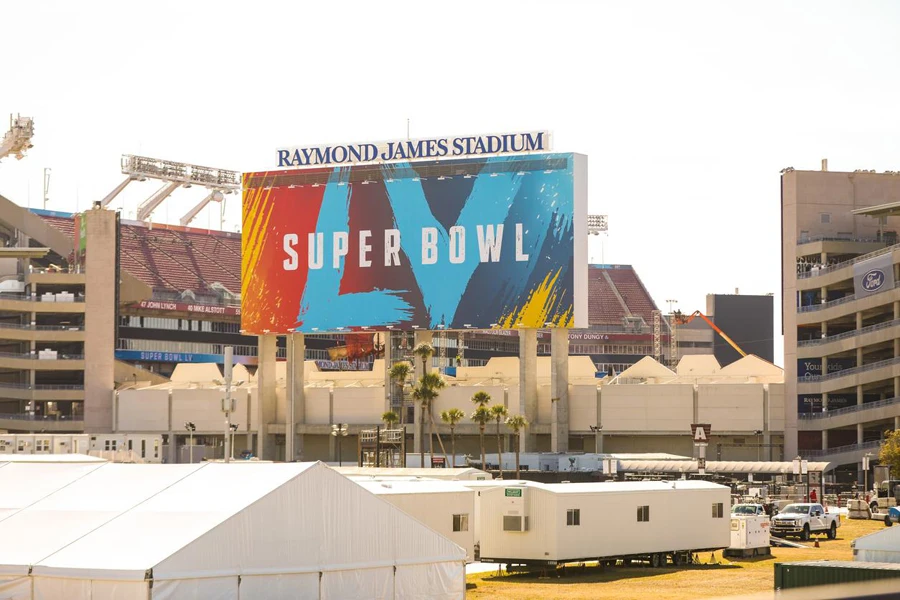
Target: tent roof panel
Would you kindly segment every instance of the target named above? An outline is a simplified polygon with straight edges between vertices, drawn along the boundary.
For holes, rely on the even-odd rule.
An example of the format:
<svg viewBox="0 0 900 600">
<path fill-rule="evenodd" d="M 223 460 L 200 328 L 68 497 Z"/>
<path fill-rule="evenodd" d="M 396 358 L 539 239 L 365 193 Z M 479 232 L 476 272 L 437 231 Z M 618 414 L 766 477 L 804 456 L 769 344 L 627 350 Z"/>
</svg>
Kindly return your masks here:
<svg viewBox="0 0 900 600">
<path fill-rule="evenodd" d="M 316 464 L 312 463 L 285 463 L 230 463 L 210 463 L 149 496 L 116 519 L 97 528 L 69 546 L 60 549 L 40 562 L 40 568 L 95 569 L 101 568 L 105 571 L 142 572 L 153 567 L 238 512 Z M 136 545 L 132 540 L 142 540 Z"/>
<path fill-rule="evenodd" d="M 93 471 L 105 463 L 101 462 L 97 463 L 51 463 L 38 465 L 27 463 L 0 463 L 0 489 L 4 491 L 0 496 L 0 521 L 20 510 L 31 505 L 52 493 Z"/>
<path fill-rule="evenodd" d="M 46 496 L 0 522 L 0 539 L 15 540 L 14 544 L 0 545 L 0 573 L 10 572 L 17 573 L 51 555 L 62 547 L 73 543 L 124 512 L 197 470 L 204 465 L 140 465 L 104 463 L 83 476 L 62 487 L 50 492 Z M 30 464 L 21 466 L 36 473 L 57 465 Z M 132 540 L 128 545 L 123 544 L 116 548 L 117 553 L 134 544 Z M 1 470 L 11 469 L 12 464 Z"/>
</svg>

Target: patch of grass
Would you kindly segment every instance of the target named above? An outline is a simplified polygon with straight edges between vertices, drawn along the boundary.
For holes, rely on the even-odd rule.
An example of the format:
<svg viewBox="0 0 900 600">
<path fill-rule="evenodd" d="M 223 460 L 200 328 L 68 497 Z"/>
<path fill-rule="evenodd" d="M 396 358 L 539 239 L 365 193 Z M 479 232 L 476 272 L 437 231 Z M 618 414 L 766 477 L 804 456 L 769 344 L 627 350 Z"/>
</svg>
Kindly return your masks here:
<svg viewBox="0 0 900 600">
<path fill-rule="evenodd" d="M 749 559 L 723 559 L 721 552 L 700 554 L 701 564 L 679 568 L 669 567 L 657 569 L 639 566 L 603 568 L 590 563 L 584 568 L 567 568 L 565 574 L 550 572 L 550 578 L 542 579 L 536 574 L 508 574 L 498 575 L 494 572 L 475 574 L 467 577 L 467 598 L 516 599 L 547 600 L 551 598 L 564 600 L 606 598 L 642 600 L 662 598 L 683 599 L 740 595 L 772 590 L 774 585 L 774 563 L 807 560 L 852 560 L 850 542 L 857 538 L 884 528 L 883 523 L 874 521 L 843 520 L 836 540 L 829 540 L 819 535 L 820 548 L 813 547 L 813 539 L 808 542 L 809 548 L 772 548 L 772 556 Z"/>
</svg>

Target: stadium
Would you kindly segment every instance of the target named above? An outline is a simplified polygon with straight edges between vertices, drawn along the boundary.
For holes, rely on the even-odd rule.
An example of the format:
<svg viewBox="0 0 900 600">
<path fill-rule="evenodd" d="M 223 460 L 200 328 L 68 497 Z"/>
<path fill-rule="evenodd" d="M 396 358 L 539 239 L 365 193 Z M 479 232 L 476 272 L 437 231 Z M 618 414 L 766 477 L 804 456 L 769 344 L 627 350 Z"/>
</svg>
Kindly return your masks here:
<svg viewBox="0 0 900 600">
<path fill-rule="evenodd" d="M 441 371 L 449 384 L 434 409 L 469 408 L 474 391 L 486 390 L 512 412 L 527 414 L 531 425 L 522 438 L 525 451 L 654 452 L 676 448 L 690 456 L 689 426 L 709 410 L 717 412 L 716 450 L 719 458 L 781 456 L 781 370 L 762 362 L 742 362 L 734 368 L 710 356 L 714 351 L 714 331 L 700 321 L 677 323 L 659 309 L 638 273 L 630 265 L 588 264 L 586 272 L 586 326 L 567 330 L 565 379 L 559 380 L 553 356 L 557 328 L 501 328 L 489 322 L 452 329 L 438 325 L 432 333 L 414 327 L 370 333 L 365 328 L 334 327 L 326 333 L 306 332 L 301 343 L 304 360 L 302 415 L 295 414 L 290 435 L 289 398 L 296 376 L 287 361 L 291 336 L 243 329 L 241 303 L 242 237 L 237 233 L 127 219 L 105 207 L 117 190 L 90 210 L 75 214 L 24 208 L 3 198 L 0 213 L 8 246 L 26 246 L 30 254 L 7 261 L 3 284 L 4 345 L 0 427 L 12 434 L 91 434 L 93 450 L 141 449 L 139 459 L 177 462 L 224 455 L 227 440 L 235 449 L 274 459 L 337 459 L 343 455 L 363 460 L 362 442 L 388 408 L 404 415 L 411 450 L 435 452 L 421 427 L 426 418 L 384 367 L 403 360 L 417 366 L 414 347 L 425 340 L 435 347 L 430 366 Z M 233 348 L 234 363 L 245 367 L 233 392 L 238 407 L 230 437 L 222 432 L 221 415 L 214 403 L 202 409 L 190 408 L 221 394 L 225 347 Z M 457 429 L 459 462 L 478 455 L 478 428 L 466 417 Z M 671 406 L 666 417 L 655 422 L 621 418 L 637 401 L 642 407 Z M 166 162 L 126 155 L 122 171 L 132 182 L 136 164 L 174 171 Z M 570 401 L 566 424 L 553 414 L 561 385 Z M 414 177 L 449 176 L 437 166 L 418 166 Z M 269 376 L 259 372 L 261 353 L 276 367 Z M 348 426 L 344 438 L 331 436 L 334 423 Z M 502 452 L 511 451 L 514 441 L 504 434 Z M 315 169 L 302 175 L 314 188 Z M 447 425 L 438 423 L 437 433 L 448 435 Z M 297 186 L 296 174 L 286 187 Z M 185 432 L 182 422 L 196 426 Z M 39 447 L 54 446 L 48 438 Z"/>
</svg>

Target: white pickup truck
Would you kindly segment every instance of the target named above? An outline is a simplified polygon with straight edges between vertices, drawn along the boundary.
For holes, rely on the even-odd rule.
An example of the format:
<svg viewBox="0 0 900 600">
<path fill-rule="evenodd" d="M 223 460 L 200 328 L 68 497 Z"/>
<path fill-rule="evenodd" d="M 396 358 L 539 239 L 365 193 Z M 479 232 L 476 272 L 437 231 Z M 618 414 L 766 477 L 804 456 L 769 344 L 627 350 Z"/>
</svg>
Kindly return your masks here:
<svg viewBox="0 0 900 600">
<path fill-rule="evenodd" d="M 799 536 L 801 540 L 807 541 L 812 533 L 826 533 L 829 539 L 835 539 L 840 522 L 839 514 L 828 514 L 821 504 L 809 503 L 798 503 L 788 505 L 771 519 L 771 535 L 780 537 L 793 536 Z"/>
</svg>

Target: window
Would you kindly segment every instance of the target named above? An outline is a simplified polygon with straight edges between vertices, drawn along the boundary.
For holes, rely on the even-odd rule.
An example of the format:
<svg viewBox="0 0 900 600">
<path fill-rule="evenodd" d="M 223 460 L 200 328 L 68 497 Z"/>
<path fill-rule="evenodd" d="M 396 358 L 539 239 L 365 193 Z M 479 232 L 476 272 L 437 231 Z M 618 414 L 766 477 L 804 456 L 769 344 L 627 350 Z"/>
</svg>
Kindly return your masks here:
<svg viewBox="0 0 900 600">
<path fill-rule="evenodd" d="M 453 532 L 466 532 L 469 530 L 468 525 L 468 514 L 453 514 Z"/>
<path fill-rule="evenodd" d="M 637 507 L 637 522 L 649 522 L 650 518 L 649 517 L 649 505 L 646 505 Z"/>
<path fill-rule="evenodd" d="M 503 531 L 528 531 L 528 517 L 524 517 L 524 527 L 523 524 L 523 517 L 515 515 L 503 515 Z"/>
<path fill-rule="evenodd" d="M 580 509 L 568 509 L 567 512 L 567 526 L 580 526 Z"/>
<path fill-rule="evenodd" d="M 155 440 L 154 441 L 154 458 L 159 458 L 159 440 L 157 439 Z"/>
<path fill-rule="evenodd" d="M 36 452 L 49 452 L 50 448 L 50 439 L 37 439 L 35 444 L 35 448 Z"/>
<path fill-rule="evenodd" d="M 820 213 L 821 223 L 824 224 L 829 224 L 831 221 L 831 214 L 829 213 Z"/>
<path fill-rule="evenodd" d="M 142 439 L 141 442 L 141 458 L 146 458 L 146 440 Z"/>
<path fill-rule="evenodd" d="M 719 518 L 719 519 L 723 518 L 723 503 L 712 503 L 712 518 Z"/>
</svg>

